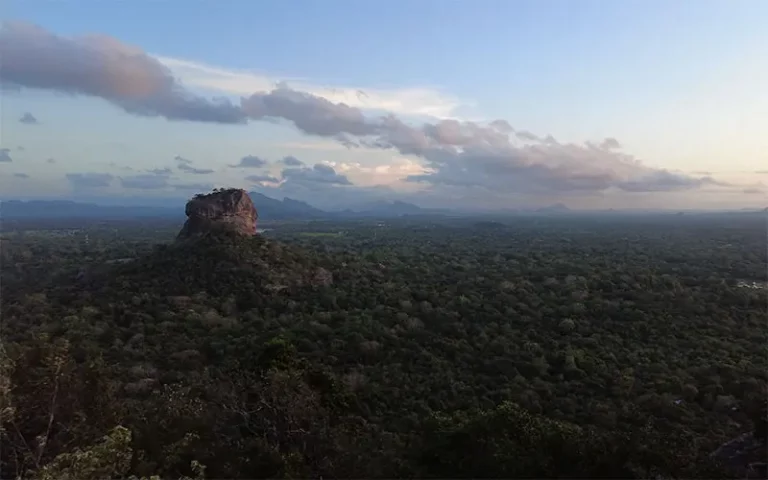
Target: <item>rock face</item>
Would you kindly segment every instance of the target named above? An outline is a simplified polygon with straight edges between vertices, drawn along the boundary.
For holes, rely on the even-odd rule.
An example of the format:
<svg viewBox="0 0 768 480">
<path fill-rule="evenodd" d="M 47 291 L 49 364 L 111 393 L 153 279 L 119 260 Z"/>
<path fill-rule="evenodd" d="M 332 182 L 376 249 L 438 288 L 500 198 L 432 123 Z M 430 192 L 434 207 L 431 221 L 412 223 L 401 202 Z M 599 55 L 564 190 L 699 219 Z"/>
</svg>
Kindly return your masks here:
<svg viewBox="0 0 768 480">
<path fill-rule="evenodd" d="M 258 214 L 251 199 L 245 190 L 239 189 L 220 189 L 208 194 L 198 194 L 186 204 L 185 212 L 188 217 L 177 238 L 182 239 L 210 232 L 223 231 L 231 231 L 242 235 L 251 236 L 255 234 Z"/>
</svg>

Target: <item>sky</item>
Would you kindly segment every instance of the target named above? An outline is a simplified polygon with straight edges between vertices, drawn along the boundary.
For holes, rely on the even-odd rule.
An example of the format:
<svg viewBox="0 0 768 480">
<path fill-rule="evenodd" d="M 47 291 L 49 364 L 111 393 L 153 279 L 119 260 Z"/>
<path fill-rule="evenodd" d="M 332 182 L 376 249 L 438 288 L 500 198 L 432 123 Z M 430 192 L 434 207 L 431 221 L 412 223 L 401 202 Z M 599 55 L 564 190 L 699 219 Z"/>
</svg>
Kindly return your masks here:
<svg viewBox="0 0 768 480">
<path fill-rule="evenodd" d="M 5 0 L 0 35 L 0 199 L 61 198 L 116 203 L 164 203 L 178 201 L 214 187 L 241 187 L 277 198 L 292 197 L 326 209 L 347 208 L 375 201 L 405 200 L 421 206 L 490 210 L 525 208 L 562 203 L 574 209 L 616 208 L 717 209 L 764 207 L 768 199 L 768 2 L 761 0 L 418 0 L 201 1 Z"/>
</svg>

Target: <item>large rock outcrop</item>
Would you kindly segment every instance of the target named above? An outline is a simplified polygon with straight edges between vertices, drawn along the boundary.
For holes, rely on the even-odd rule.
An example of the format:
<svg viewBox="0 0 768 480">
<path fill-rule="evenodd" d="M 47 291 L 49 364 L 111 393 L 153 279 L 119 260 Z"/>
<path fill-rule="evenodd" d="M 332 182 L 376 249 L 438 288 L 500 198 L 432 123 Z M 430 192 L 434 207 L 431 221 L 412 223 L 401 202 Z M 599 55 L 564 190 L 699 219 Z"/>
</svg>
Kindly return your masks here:
<svg viewBox="0 0 768 480">
<path fill-rule="evenodd" d="M 220 189 L 208 194 L 199 194 L 187 202 L 185 212 L 188 218 L 178 235 L 179 240 L 211 232 L 228 231 L 243 235 L 250 236 L 255 235 L 258 214 L 251 199 L 246 191 L 241 189 Z"/>
</svg>

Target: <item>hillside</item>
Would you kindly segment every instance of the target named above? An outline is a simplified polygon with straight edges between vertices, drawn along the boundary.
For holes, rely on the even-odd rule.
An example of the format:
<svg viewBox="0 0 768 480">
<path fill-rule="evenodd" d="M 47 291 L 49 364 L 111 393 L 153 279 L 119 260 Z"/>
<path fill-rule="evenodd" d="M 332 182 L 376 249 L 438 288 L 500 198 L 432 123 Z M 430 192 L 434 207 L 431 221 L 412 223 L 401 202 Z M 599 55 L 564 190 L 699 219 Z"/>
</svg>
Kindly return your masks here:
<svg viewBox="0 0 768 480">
<path fill-rule="evenodd" d="M 297 249 L 289 248 L 260 236 L 244 237 L 226 232 L 205 235 L 195 240 L 159 246 L 150 254 L 101 272 L 87 281 L 90 289 L 100 298 L 123 295 L 123 286 L 128 282 L 137 290 L 151 292 L 156 295 L 189 296 L 202 292 L 215 297 L 229 296 L 246 303 L 249 298 L 258 299 L 265 295 L 290 292 L 301 297 L 304 288 L 310 289 L 332 283 L 333 275 L 321 265 L 329 263 L 309 256 Z"/>
<path fill-rule="evenodd" d="M 575 220 L 521 220 L 512 225 L 494 223 L 492 228 L 452 225 L 360 226 L 339 236 L 290 231 L 284 239 L 219 232 L 156 246 L 121 243 L 130 230 L 99 246 L 84 246 L 75 238 L 10 237 L 3 239 L 2 316 L 4 354 L 0 363 L 3 417 L 2 477 L 13 478 L 21 471 L 34 478 L 125 478 L 129 476 L 195 477 L 203 465 L 205 478 L 411 478 L 725 478 L 708 454 L 720 444 L 752 427 L 753 402 L 764 397 L 765 379 L 763 297 L 717 277 L 759 277 L 763 257 L 761 224 L 744 223 L 720 229 L 691 221 L 674 226 L 638 224 L 577 224 Z M 731 250 L 720 247 L 738 236 L 742 249 Z M 626 238 L 638 238 L 634 251 L 626 251 Z M 328 232 L 350 227 L 323 226 Z"/>
</svg>

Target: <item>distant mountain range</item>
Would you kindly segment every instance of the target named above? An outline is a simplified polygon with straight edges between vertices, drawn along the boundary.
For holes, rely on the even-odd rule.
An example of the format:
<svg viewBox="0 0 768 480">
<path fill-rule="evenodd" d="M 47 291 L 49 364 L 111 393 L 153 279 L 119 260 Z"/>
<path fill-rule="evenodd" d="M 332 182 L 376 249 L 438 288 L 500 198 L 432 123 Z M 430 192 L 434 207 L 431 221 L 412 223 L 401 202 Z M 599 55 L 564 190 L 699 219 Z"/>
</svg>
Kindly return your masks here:
<svg viewBox="0 0 768 480">
<path fill-rule="evenodd" d="M 184 206 L 155 206 L 103 205 L 92 203 L 63 200 L 40 200 L 28 201 L 11 200 L 0 203 L 0 217 L 7 219 L 82 218 L 107 218 L 118 219 L 156 217 L 184 218 Z M 289 198 L 278 200 L 256 192 L 249 192 L 261 220 L 308 219 L 364 217 L 391 217 L 407 215 L 421 215 L 447 213 L 443 211 L 424 209 L 412 204 L 400 201 L 390 202 L 377 202 L 361 206 L 359 210 L 347 210 L 340 212 L 327 212 L 312 206 L 305 202 Z"/>
<path fill-rule="evenodd" d="M 482 217 L 489 215 L 493 216 L 540 215 L 595 215 L 670 214 L 670 211 L 637 210 L 615 210 L 575 211 L 560 203 L 538 208 L 510 209 L 494 212 L 460 212 L 447 209 L 437 209 L 423 208 L 408 202 L 398 201 L 381 201 L 364 204 L 357 208 L 340 211 L 324 211 L 305 202 L 289 198 L 278 200 L 256 192 L 249 192 L 262 221 L 295 219 L 296 220 L 358 218 L 373 217 L 386 218 L 406 216 L 467 215 Z M 112 198 L 108 204 L 65 200 L 34 200 L 30 201 L 8 200 L 0 202 L 0 219 L 43 219 L 66 218 L 107 219 L 152 218 L 184 218 L 184 203 L 181 199 L 170 203 L 166 206 L 120 205 L 114 203 L 120 200 Z M 754 208 L 731 212 L 745 214 L 766 213 L 768 209 Z M 708 213 L 703 211 L 689 213 Z M 715 214 L 726 212 L 710 212 Z"/>
<path fill-rule="evenodd" d="M 248 192 L 259 214 L 259 219 L 267 220 L 271 219 L 275 220 L 282 219 L 304 219 L 319 218 L 328 216 L 327 212 L 316 208 L 303 201 L 295 200 L 287 197 L 282 200 L 278 200 L 256 192 Z"/>
<path fill-rule="evenodd" d="M 166 207 L 138 206 L 124 206 L 102 205 L 63 200 L 42 200 L 26 201 L 11 200 L 0 203 L 0 216 L 4 219 L 37 218 L 118 218 L 172 216 L 184 215 L 183 209 Z"/>
<path fill-rule="evenodd" d="M 572 211 L 568 207 L 561 203 L 557 203 L 549 206 L 540 208 L 535 211 L 541 213 L 568 213 Z"/>
<path fill-rule="evenodd" d="M 380 201 L 363 205 L 357 210 L 347 209 L 340 212 L 334 212 L 335 216 L 350 217 L 393 217 L 409 215 L 442 215 L 454 213 L 446 209 L 425 209 L 413 204 L 401 201 L 394 201 L 390 202 Z"/>
</svg>

